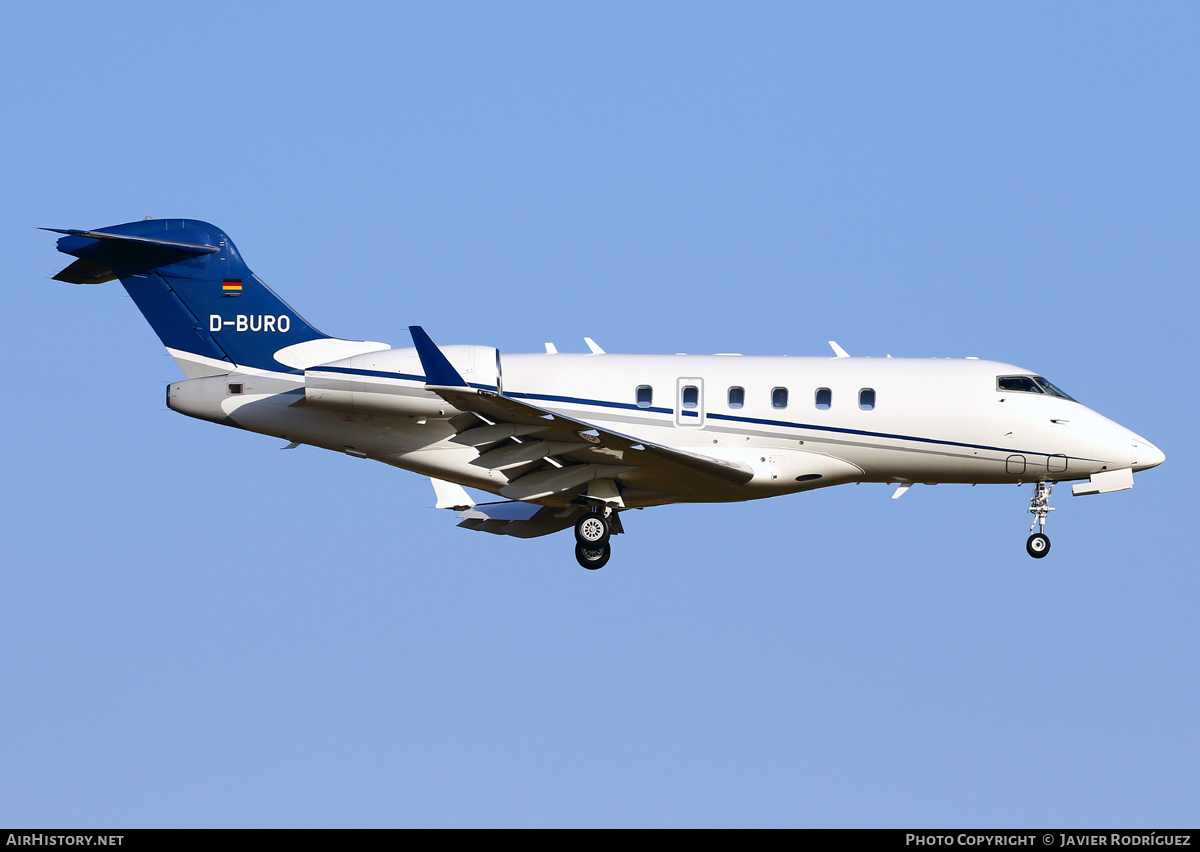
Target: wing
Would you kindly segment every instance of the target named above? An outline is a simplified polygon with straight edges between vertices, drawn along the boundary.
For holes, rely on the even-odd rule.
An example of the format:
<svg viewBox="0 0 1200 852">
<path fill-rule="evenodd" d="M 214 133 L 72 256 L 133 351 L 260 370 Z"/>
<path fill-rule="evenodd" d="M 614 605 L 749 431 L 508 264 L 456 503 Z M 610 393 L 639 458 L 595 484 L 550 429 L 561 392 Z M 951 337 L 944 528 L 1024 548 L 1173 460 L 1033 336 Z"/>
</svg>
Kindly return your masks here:
<svg viewBox="0 0 1200 852">
<path fill-rule="evenodd" d="M 585 508 L 580 506 L 564 507 L 546 507 L 519 501 L 503 503 L 481 504 L 461 512 L 457 516 L 460 520 L 458 527 L 500 535 L 507 535 L 520 538 L 533 538 L 553 533 L 571 527 Z"/>
<path fill-rule="evenodd" d="M 654 505 L 679 501 L 724 501 L 745 499 L 744 486 L 754 475 L 748 466 L 652 443 L 486 390 L 469 387 L 421 327 L 413 326 L 410 330 L 426 375 L 427 388 L 463 413 L 450 420 L 457 433 L 450 441 L 479 449 L 480 455 L 471 464 L 491 470 L 503 471 L 509 482 L 499 492 L 508 499 L 567 506 L 581 496 L 619 506 Z"/>
<path fill-rule="evenodd" d="M 435 508 L 456 510 L 460 520 L 459 527 L 496 534 L 524 538 L 532 538 L 554 533 L 572 526 L 580 515 L 588 511 L 586 506 L 549 507 L 521 501 L 496 502 L 477 504 L 460 485 L 430 477 L 437 500 Z M 624 532 L 619 519 L 615 512 L 610 519 L 613 535 Z"/>
</svg>

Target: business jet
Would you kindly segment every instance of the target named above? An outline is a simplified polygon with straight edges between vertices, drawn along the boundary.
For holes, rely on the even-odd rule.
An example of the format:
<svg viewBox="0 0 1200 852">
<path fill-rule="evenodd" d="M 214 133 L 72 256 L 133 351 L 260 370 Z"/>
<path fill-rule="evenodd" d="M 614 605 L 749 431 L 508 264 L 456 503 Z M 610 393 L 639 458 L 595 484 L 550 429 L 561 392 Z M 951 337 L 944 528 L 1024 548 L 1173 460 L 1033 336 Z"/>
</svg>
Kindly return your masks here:
<svg viewBox="0 0 1200 852">
<path fill-rule="evenodd" d="M 574 528 L 576 561 L 597 570 L 609 561 L 612 535 L 623 534 L 625 510 L 675 503 L 747 501 L 863 481 L 893 484 L 897 499 L 916 483 L 1031 484 L 1029 556 L 1045 558 L 1051 546 L 1045 530 L 1054 484 L 1072 480 L 1075 496 L 1131 489 L 1135 473 L 1162 464 L 1165 455 L 1149 441 L 1086 407 L 1039 374 L 986 359 L 853 358 L 832 340 L 833 357 L 770 357 L 609 354 L 587 337 L 588 354 L 560 353 L 548 342 L 544 353 L 503 355 L 487 345 L 437 345 L 421 326 L 411 326 L 412 348 L 330 337 L 316 330 L 249 269 L 228 235 L 208 223 L 184 219 L 149 219 L 93 230 L 59 230 L 58 251 L 77 258 L 54 278 L 80 285 L 119 279 L 186 377 L 167 386 L 166 405 L 181 414 L 286 440 L 286 449 L 310 445 L 415 471 L 432 479 L 438 508 L 454 510 L 466 529 L 526 538 Z M 494 502 L 476 503 L 463 486 L 497 496 Z"/>
</svg>

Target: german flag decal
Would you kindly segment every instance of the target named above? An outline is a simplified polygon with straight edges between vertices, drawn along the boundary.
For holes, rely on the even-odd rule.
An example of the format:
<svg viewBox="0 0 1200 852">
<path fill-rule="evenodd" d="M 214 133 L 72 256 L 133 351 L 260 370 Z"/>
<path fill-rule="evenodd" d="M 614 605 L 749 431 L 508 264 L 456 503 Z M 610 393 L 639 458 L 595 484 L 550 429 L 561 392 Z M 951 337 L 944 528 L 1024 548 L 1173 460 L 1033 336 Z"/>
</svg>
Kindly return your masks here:
<svg viewBox="0 0 1200 852">
<path fill-rule="evenodd" d="M 242 279 L 226 279 L 223 281 L 222 288 L 223 294 L 228 295 L 239 295 L 242 290 Z"/>
</svg>

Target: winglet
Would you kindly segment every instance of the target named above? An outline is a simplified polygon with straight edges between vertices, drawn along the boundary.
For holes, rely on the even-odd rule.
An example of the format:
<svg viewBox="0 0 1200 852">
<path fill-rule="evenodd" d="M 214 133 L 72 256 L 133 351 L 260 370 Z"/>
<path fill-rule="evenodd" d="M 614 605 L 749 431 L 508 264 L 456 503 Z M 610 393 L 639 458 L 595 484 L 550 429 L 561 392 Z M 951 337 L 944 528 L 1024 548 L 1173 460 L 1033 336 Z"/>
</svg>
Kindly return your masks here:
<svg viewBox="0 0 1200 852">
<path fill-rule="evenodd" d="M 469 387 L 466 382 L 428 335 L 420 326 L 410 326 L 409 329 L 426 377 L 427 385 L 451 387 Z"/>
<path fill-rule="evenodd" d="M 847 358 L 851 356 L 836 342 L 832 340 L 828 342 L 835 354 L 835 358 Z"/>
<path fill-rule="evenodd" d="M 591 354 L 596 355 L 603 355 L 607 353 L 590 337 L 584 337 L 585 344 L 589 347 Z"/>
<path fill-rule="evenodd" d="M 437 509 L 451 509 L 462 511 L 472 508 L 476 505 L 461 485 L 441 480 L 431 477 L 430 480 L 435 492 Z"/>
</svg>

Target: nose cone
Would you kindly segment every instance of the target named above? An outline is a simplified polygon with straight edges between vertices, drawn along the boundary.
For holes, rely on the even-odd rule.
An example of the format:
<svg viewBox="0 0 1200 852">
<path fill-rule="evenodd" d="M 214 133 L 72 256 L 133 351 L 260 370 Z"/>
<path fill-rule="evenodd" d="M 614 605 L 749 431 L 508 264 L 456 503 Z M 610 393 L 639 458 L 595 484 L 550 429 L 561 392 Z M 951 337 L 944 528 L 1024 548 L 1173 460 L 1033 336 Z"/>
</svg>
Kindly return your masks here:
<svg viewBox="0 0 1200 852">
<path fill-rule="evenodd" d="M 1132 470 L 1137 471 L 1145 470 L 1156 466 L 1165 461 L 1165 455 L 1154 445 L 1135 435 L 1132 442 Z"/>
</svg>

